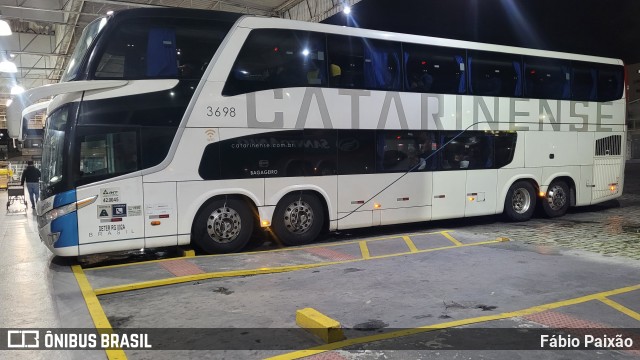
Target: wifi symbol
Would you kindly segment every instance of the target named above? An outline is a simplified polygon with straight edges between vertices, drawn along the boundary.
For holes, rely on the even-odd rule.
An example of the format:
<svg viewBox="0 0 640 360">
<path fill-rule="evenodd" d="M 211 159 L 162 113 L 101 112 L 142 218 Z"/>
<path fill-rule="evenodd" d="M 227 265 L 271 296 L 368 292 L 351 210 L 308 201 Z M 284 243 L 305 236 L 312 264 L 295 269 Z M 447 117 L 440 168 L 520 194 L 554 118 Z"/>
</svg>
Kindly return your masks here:
<svg viewBox="0 0 640 360">
<path fill-rule="evenodd" d="M 205 135 L 206 135 L 209 142 L 213 141 L 215 134 L 215 130 L 211 129 L 209 129 L 205 131 Z"/>
</svg>

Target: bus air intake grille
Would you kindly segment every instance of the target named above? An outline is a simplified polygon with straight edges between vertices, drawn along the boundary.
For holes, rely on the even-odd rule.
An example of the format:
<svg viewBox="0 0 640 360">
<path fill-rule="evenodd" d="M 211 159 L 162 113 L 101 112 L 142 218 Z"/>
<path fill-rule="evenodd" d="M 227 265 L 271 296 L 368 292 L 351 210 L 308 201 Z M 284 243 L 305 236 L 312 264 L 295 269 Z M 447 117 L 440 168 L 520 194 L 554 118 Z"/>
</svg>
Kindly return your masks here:
<svg viewBox="0 0 640 360">
<path fill-rule="evenodd" d="M 596 140 L 595 156 L 617 155 L 617 156 L 621 155 L 621 143 L 622 139 L 621 135 L 612 135 L 607 137 Z"/>
</svg>

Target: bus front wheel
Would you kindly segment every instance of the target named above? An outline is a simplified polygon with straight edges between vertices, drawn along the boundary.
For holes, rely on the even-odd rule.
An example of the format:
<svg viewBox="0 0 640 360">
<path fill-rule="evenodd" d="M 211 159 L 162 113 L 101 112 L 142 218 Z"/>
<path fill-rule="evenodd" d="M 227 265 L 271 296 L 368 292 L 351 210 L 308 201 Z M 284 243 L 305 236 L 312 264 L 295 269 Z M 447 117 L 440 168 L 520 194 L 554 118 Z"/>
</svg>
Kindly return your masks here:
<svg viewBox="0 0 640 360">
<path fill-rule="evenodd" d="M 504 213 L 509 220 L 514 221 L 526 221 L 530 219 L 534 213 L 536 200 L 535 190 L 532 184 L 527 181 L 516 181 L 510 188 L 506 196 Z"/>
<path fill-rule="evenodd" d="M 564 181 L 558 180 L 560 181 L 553 181 L 549 186 L 545 196 L 542 200 L 542 207 L 546 216 L 552 218 L 562 216 L 567 212 L 569 205 L 569 188 Z"/>
<path fill-rule="evenodd" d="M 291 193 L 282 198 L 276 207 L 273 218 L 272 229 L 276 236 L 286 245 L 299 245 L 308 244 L 316 240 L 322 229 L 324 222 L 324 212 L 320 200 L 316 196 L 306 193 Z"/>
<path fill-rule="evenodd" d="M 204 251 L 209 254 L 238 252 L 247 244 L 251 236 L 253 230 L 254 224 L 252 212 L 244 201 L 237 199 L 216 199 L 208 204 L 201 210 L 196 219 L 193 232 L 193 241 Z"/>
</svg>

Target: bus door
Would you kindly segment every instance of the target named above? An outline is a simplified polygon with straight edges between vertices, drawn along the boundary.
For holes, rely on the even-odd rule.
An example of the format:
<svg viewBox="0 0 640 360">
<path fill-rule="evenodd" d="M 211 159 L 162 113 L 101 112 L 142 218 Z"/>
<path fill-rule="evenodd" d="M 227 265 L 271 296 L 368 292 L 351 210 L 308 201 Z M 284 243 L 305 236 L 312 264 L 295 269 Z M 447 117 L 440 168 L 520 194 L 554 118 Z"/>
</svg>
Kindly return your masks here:
<svg viewBox="0 0 640 360">
<path fill-rule="evenodd" d="M 139 168 L 140 160 L 137 143 L 137 134 L 136 129 L 112 127 L 105 131 L 105 127 L 78 126 L 76 139 L 79 150 L 79 177 L 76 182 L 78 186 L 76 191 L 78 200 L 96 196 L 97 200 L 90 205 L 78 210 L 79 254 L 125 250 L 135 248 L 141 249 L 145 247 L 143 217 L 143 193 L 142 176 L 132 176 Z M 119 180 L 109 180 L 121 176 L 125 177 Z"/>
<path fill-rule="evenodd" d="M 338 217 L 338 229 L 373 226 L 373 202 L 366 202 L 385 185 L 382 179 L 377 179 L 375 173 L 375 130 L 338 130 L 337 149 L 338 197 L 337 203 Z"/>
<path fill-rule="evenodd" d="M 502 163 L 500 154 L 504 151 L 498 151 L 503 145 L 503 140 L 494 134 L 478 131 L 474 131 L 465 133 L 459 138 L 464 145 L 462 166 L 466 168 L 467 172 L 465 198 L 465 217 L 494 214 L 497 200 L 497 178 L 498 172 L 496 168 Z"/>
<path fill-rule="evenodd" d="M 451 218 L 462 217 L 465 215 L 465 204 L 467 176 L 467 163 L 464 157 L 465 151 L 464 142 L 461 136 L 454 138 L 455 133 L 441 133 L 439 143 L 442 147 L 438 154 L 438 171 L 433 173 L 432 202 L 432 220 Z"/>
<path fill-rule="evenodd" d="M 381 130 L 376 132 L 376 173 L 372 178 L 378 188 L 376 192 L 385 189 L 373 198 L 374 216 L 374 225 L 384 225 L 411 222 L 427 221 L 431 219 L 431 207 L 432 173 L 436 163 L 434 157 L 428 158 L 432 151 L 432 147 L 436 147 L 434 132 L 418 130 Z"/>
<path fill-rule="evenodd" d="M 96 202 L 90 205 L 78 210 L 79 254 L 96 253 L 90 250 L 95 247 L 99 247 L 101 252 L 118 251 L 132 248 L 135 243 L 135 248 L 144 249 L 144 233 L 142 211 L 143 198 L 142 177 L 138 176 L 133 178 L 116 181 L 102 185 L 90 185 L 77 188 L 77 199 L 82 199 L 98 195 Z"/>
</svg>

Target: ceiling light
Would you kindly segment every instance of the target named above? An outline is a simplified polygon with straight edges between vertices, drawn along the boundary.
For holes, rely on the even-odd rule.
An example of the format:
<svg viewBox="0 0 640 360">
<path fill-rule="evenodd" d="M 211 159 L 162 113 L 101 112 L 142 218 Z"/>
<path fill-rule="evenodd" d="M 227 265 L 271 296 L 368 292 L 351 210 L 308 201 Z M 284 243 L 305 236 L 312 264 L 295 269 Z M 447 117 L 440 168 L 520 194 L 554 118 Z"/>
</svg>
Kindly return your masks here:
<svg viewBox="0 0 640 360">
<path fill-rule="evenodd" d="M 24 88 L 18 85 L 14 85 L 11 89 L 11 95 L 17 95 L 22 93 L 26 90 Z"/>
<path fill-rule="evenodd" d="M 0 72 L 15 73 L 18 71 L 16 65 L 12 62 L 5 60 L 1 62 L 0 63 Z"/>
<path fill-rule="evenodd" d="M 5 106 L 8 107 L 11 105 L 12 101 L 12 99 L 7 99 L 6 102 Z"/>
<path fill-rule="evenodd" d="M 114 12 L 111 10 L 110 10 L 105 13 L 108 15 L 112 15 Z"/>
<path fill-rule="evenodd" d="M 7 36 L 12 35 L 12 31 L 7 21 L 4 20 L 0 20 L 0 36 Z"/>
<path fill-rule="evenodd" d="M 343 10 L 344 14 L 348 14 L 346 15 L 350 14 L 351 10 L 351 7 L 349 6 L 345 6 Z"/>
</svg>

